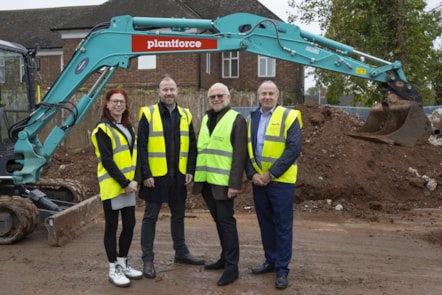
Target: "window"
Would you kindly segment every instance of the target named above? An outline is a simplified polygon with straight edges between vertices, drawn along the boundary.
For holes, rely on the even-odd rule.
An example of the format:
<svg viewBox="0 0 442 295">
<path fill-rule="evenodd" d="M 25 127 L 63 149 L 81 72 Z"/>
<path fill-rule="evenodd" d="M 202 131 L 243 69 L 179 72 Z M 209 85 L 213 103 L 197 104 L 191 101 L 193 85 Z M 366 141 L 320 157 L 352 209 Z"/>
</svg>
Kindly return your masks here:
<svg viewBox="0 0 442 295">
<path fill-rule="evenodd" d="M 156 69 L 156 55 L 148 55 L 144 56 L 139 56 L 138 59 L 138 68 L 139 70 L 143 70 Z"/>
<path fill-rule="evenodd" d="M 0 83 L 5 83 L 5 59 L 2 57 L 0 57 Z"/>
<path fill-rule="evenodd" d="M 25 63 L 23 58 L 20 58 L 20 76 L 19 78 L 20 82 L 24 82 L 23 79 L 23 78 L 25 74 L 26 69 L 25 68 Z"/>
<path fill-rule="evenodd" d="M 222 77 L 225 78 L 237 78 L 239 75 L 239 55 L 237 51 L 235 52 L 223 52 L 222 57 Z"/>
<path fill-rule="evenodd" d="M 276 61 L 274 58 L 258 55 L 258 77 L 275 77 Z"/>
<path fill-rule="evenodd" d="M 209 74 L 210 74 L 211 68 L 211 55 L 210 53 L 206 53 L 206 73 Z"/>
</svg>

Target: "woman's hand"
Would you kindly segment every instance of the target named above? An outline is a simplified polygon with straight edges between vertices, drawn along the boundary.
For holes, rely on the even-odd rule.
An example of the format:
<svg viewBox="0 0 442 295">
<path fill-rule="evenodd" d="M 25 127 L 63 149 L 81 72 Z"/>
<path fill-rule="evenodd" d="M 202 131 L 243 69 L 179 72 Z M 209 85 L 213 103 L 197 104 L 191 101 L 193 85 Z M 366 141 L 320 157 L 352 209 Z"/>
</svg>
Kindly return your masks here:
<svg viewBox="0 0 442 295">
<path fill-rule="evenodd" d="M 131 181 L 127 187 L 125 188 L 125 192 L 128 193 L 136 192 L 138 187 L 138 183 L 135 181 Z"/>
</svg>

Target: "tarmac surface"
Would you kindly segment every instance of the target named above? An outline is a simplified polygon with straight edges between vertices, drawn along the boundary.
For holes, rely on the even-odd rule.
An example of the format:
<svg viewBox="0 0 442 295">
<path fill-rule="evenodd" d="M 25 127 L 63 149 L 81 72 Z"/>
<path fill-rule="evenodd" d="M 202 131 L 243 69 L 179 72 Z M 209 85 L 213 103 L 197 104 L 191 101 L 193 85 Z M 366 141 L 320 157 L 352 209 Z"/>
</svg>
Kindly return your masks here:
<svg viewBox="0 0 442 295">
<path fill-rule="evenodd" d="M 375 222 L 346 217 L 341 211 L 295 211 L 293 257 L 290 267 L 289 287 L 282 291 L 274 288 L 275 274 L 253 275 L 249 269 L 260 264 L 264 259 L 255 212 L 236 214 L 240 239 L 240 277 L 233 284 L 221 287 L 215 285 L 223 271 L 207 271 L 201 266 L 175 264 L 169 228 L 169 213 L 166 208 L 161 213 L 158 223 L 155 247 L 157 278 L 151 279 L 133 280 L 131 286 L 123 290 L 109 283 L 107 277 L 108 266 L 102 241 L 104 224 L 102 218 L 80 236 L 63 247 L 49 247 L 46 241 L 46 230 L 42 225 L 27 238 L 15 244 L 1 246 L 0 257 L 1 294 L 58 294 L 62 295 L 91 294 L 97 295 L 136 294 L 316 294 L 382 294 L 399 295 L 416 294 L 437 295 L 442 294 L 441 276 L 442 272 L 442 248 L 437 237 L 441 235 L 442 209 L 417 209 L 410 219 L 395 220 L 393 216 L 386 215 Z M 186 216 L 186 240 L 192 254 L 205 258 L 209 264 L 219 258 L 220 249 L 214 223 L 206 210 L 188 210 Z M 141 270 L 140 230 L 143 208 L 138 206 L 136 231 L 130 253 L 130 265 Z"/>
</svg>

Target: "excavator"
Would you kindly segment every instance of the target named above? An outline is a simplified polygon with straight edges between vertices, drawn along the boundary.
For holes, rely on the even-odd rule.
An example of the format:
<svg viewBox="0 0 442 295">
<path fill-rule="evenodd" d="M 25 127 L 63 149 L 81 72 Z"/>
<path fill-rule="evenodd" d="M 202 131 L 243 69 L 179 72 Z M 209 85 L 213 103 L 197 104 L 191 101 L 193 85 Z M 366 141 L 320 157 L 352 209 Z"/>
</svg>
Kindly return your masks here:
<svg viewBox="0 0 442 295">
<path fill-rule="evenodd" d="M 46 222 L 48 229 L 48 243 L 55 246 L 61 246 L 86 229 L 86 225 L 90 223 L 98 217 L 100 212 L 100 201 L 97 196 L 88 200 L 85 189 L 78 181 L 71 179 L 53 179 L 38 177 L 38 181 L 31 183 L 14 184 L 12 175 L 13 171 L 21 169 L 23 156 L 14 154 L 14 145 L 17 141 L 18 131 L 22 130 L 34 110 L 41 101 L 40 86 L 37 82 L 39 73 L 35 60 L 38 47 L 29 50 L 19 44 L 0 40 L 0 198 L 0 244 L 11 244 L 30 234 L 36 227 L 39 221 Z M 56 225 L 52 226 L 56 214 L 63 212 L 62 217 L 58 219 Z M 82 205 L 74 206 L 81 201 Z"/>
<path fill-rule="evenodd" d="M 101 210 L 99 196 L 88 198 L 78 197 L 74 189 L 66 188 L 64 196 L 59 200 L 52 198 L 53 191 L 44 191 L 49 187 L 61 188 L 50 181 L 41 181 L 42 168 L 50 162 L 53 155 L 69 132 L 81 121 L 117 69 L 128 69 L 133 58 L 144 55 L 199 53 L 230 51 L 242 51 L 354 76 L 381 83 L 391 94 L 371 110 L 364 126 L 348 135 L 360 138 L 393 144 L 411 146 L 431 135 L 431 125 L 422 108 L 422 97 L 408 82 L 399 61 L 389 62 L 358 51 L 350 46 L 301 30 L 298 26 L 248 13 L 236 13 L 213 19 L 199 19 L 115 16 L 110 21 L 96 25 L 79 44 L 67 65 L 41 101 L 35 98 L 35 62 L 35 50 L 28 50 L 17 44 L 0 41 L 0 121 L 8 122 L 12 117 L 16 118 L 14 124 L 1 125 L 0 160 L 0 245 L 13 243 L 32 233 L 39 221 L 43 221 L 48 231 L 48 241 L 50 245 L 61 246 L 74 237 L 87 223 L 92 221 Z M 61 109 L 68 110 L 69 114 L 60 124 L 54 126 L 43 142 L 39 140 L 42 130 Z M 74 95 L 92 75 L 96 79 L 88 91 L 77 100 L 73 99 Z"/>
</svg>

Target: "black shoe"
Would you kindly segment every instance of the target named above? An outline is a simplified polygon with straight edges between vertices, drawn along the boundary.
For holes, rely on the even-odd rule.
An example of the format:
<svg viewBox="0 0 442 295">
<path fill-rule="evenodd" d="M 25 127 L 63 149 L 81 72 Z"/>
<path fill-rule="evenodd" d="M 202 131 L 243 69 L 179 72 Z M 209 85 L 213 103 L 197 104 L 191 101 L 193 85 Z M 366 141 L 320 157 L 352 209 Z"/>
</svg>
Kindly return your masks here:
<svg viewBox="0 0 442 295">
<path fill-rule="evenodd" d="M 175 256 L 174 262 L 177 263 L 188 264 L 197 265 L 201 265 L 205 263 L 205 260 L 200 258 L 197 258 L 193 256 L 189 253 L 186 254 L 182 256 Z"/>
<path fill-rule="evenodd" d="M 239 275 L 238 271 L 224 271 L 224 272 L 219 280 L 218 279 L 217 285 L 220 286 L 224 286 L 234 282 L 239 276 Z"/>
<path fill-rule="evenodd" d="M 275 287 L 278 289 L 283 289 L 287 288 L 288 284 L 287 275 L 277 275 L 275 283 Z"/>
<path fill-rule="evenodd" d="M 156 276 L 156 272 L 154 266 L 153 261 L 146 261 L 148 262 L 144 262 L 143 271 L 143 275 L 147 278 L 155 278 Z"/>
<path fill-rule="evenodd" d="M 217 270 L 224 269 L 224 261 L 221 260 L 221 259 L 216 262 L 211 264 L 206 265 L 203 267 L 207 270 Z"/>
<path fill-rule="evenodd" d="M 257 267 L 251 269 L 252 273 L 255 274 L 262 274 L 272 272 L 274 271 L 274 266 L 266 262 L 266 263 L 263 264 Z"/>
</svg>

